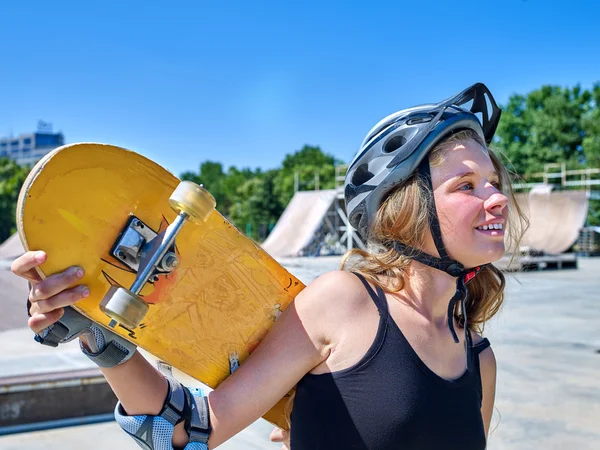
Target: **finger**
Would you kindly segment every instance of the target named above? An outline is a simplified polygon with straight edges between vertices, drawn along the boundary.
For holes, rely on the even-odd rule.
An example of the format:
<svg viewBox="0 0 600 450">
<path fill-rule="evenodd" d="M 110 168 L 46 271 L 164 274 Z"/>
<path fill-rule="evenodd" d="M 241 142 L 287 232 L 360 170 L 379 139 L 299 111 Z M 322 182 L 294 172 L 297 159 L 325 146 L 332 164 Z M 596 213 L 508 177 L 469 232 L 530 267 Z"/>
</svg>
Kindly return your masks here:
<svg viewBox="0 0 600 450">
<path fill-rule="evenodd" d="M 39 334 L 43 330 L 58 321 L 62 317 L 64 313 L 64 309 L 60 308 L 45 314 L 36 314 L 31 316 L 28 321 L 28 325 L 35 334 Z"/>
<path fill-rule="evenodd" d="M 32 304 L 30 310 L 30 314 L 46 314 L 51 312 L 51 311 L 72 305 L 78 301 L 89 296 L 89 288 L 84 285 L 80 285 L 73 288 L 61 292 L 47 299 L 39 300 Z"/>
<path fill-rule="evenodd" d="M 277 428 L 274 428 L 270 435 L 270 440 L 273 442 L 284 442 L 287 438 L 288 432 L 287 432 L 280 428 L 276 427 Z"/>
<path fill-rule="evenodd" d="M 52 297 L 66 290 L 80 279 L 84 273 L 82 268 L 74 266 L 64 271 L 50 276 L 44 280 L 32 286 L 29 298 L 32 303 L 51 298 Z"/>
<path fill-rule="evenodd" d="M 11 271 L 18 276 L 26 279 L 34 283 L 39 283 L 42 279 L 35 268 L 46 261 L 47 257 L 46 253 L 42 251 L 29 251 L 14 260 L 11 266 Z"/>
</svg>

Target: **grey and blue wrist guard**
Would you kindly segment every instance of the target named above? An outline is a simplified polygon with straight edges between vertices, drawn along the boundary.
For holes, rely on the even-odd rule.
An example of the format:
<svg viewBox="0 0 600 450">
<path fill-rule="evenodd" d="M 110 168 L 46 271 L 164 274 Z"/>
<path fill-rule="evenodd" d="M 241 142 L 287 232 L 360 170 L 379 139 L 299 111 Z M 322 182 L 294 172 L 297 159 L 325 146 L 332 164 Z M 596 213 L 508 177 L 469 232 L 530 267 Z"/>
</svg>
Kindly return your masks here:
<svg viewBox="0 0 600 450">
<path fill-rule="evenodd" d="M 36 335 L 34 339 L 41 344 L 55 347 L 63 343 L 69 342 L 78 337 L 84 336 L 88 342 L 89 350 L 80 343 L 81 349 L 86 356 L 100 367 L 105 368 L 110 368 L 123 363 L 133 356 L 137 347 L 133 344 L 107 329 L 95 323 L 79 313 L 71 307 L 65 307 L 63 316 L 56 322 Z M 28 300 L 28 312 L 31 305 Z"/>
</svg>

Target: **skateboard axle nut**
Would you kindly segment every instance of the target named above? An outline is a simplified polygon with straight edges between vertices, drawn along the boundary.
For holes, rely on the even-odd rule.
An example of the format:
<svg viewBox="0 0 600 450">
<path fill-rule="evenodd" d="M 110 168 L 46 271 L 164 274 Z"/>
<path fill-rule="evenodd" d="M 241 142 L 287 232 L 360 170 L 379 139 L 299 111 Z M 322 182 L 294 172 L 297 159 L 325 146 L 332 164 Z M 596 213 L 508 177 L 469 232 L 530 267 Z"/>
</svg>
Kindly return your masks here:
<svg viewBox="0 0 600 450">
<path fill-rule="evenodd" d="M 169 256 L 166 261 L 166 265 L 171 268 L 175 268 L 178 266 L 179 262 L 176 256 Z"/>
<path fill-rule="evenodd" d="M 168 252 L 164 257 L 161 264 L 163 270 L 170 271 L 174 269 L 179 265 L 179 261 L 177 255 L 173 252 Z"/>
</svg>

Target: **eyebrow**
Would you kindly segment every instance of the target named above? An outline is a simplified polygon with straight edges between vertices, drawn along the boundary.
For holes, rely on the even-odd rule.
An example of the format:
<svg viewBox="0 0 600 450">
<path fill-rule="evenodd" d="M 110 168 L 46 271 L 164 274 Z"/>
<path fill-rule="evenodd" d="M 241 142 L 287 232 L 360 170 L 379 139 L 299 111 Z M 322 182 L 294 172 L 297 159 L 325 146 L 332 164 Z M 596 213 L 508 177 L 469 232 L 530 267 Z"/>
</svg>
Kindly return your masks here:
<svg viewBox="0 0 600 450">
<path fill-rule="evenodd" d="M 459 181 L 470 176 L 474 176 L 476 175 L 474 172 L 470 171 L 468 172 L 462 172 L 451 178 L 453 180 Z M 490 173 L 491 176 L 494 176 L 499 179 L 500 178 L 497 172 L 495 170 Z"/>
</svg>

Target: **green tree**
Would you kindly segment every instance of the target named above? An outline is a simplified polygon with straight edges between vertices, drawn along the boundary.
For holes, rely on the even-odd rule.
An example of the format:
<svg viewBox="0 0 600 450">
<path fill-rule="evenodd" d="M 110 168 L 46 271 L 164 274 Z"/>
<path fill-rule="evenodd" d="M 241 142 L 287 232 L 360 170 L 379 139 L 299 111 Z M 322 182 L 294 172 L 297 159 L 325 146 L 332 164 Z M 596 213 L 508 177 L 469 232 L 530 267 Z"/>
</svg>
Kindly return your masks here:
<svg viewBox="0 0 600 450">
<path fill-rule="evenodd" d="M 310 165 L 318 166 L 327 165 L 335 165 L 336 161 L 332 155 L 325 154 L 318 146 L 314 147 L 315 146 L 304 145 L 303 148 L 292 154 L 287 154 L 282 163 L 282 171 L 288 171 L 293 170 L 299 167 L 302 167 Z"/>
<path fill-rule="evenodd" d="M 261 176 L 260 168 L 254 171 L 248 168 L 238 169 L 234 166 L 231 166 L 228 170 L 226 175 L 223 177 L 222 186 L 223 191 L 226 201 L 224 205 L 223 213 L 229 216 L 232 208 L 239 200 L 240 195 L 239 191 L 240 187 L 250 180 Z"/>
<path fill-rule="evenodd" d="M 238 188 L 251 179 L 260 174 L 260 169 L 255 172 L 248 168 L 239 170 L 234 166 L 230 167 L 225 174 L 221 163 L 209 161 L 204 161 L 200 166 L 199 172 L 197 173 L 191 171 L 185 172 L 179 177 L 183 180 L 192 181 L 198 184 L 202 184 L 215 198 L 217 204 L 217 208 L 224 216 L 229 216 L 232 205 L 236 204 L 238 193 Z"/>
<path fill-rule="evenodd" d="M 600 83 L 596 83 L 593 87 L 590 94 L 592 99 L 592 106 L 583 117 L 583 128 L 584 132 L 583 145 L 583 155 L 588 167 L 600 168 Z"/>
<path fill-rule="evenodd" d="M 182 174 L 180 178 L 204 185 L 216 199 L 218 210 L 227 217 L 243 232 L 248 232 L 252 238 L 259 241 L 265 238 L 282 213 L 294 194 L 294 179 L 297 172 L 302 191 L 316 189 L 316 173 L 320 189 L 329 189 L 335 187 L 335 165 L 340 163 L 333 156 L 326 154 L 318 147 L 305 145 L 301 150 L 285 156 L 281 169 L 276 169 L 263 172 L 259 169 L 253 170 L 247 168 L 239 169 L 233 166 L 225 172 L 221 163 L 209 161 L 201 163 L 198 173 L 189 171 Z"/>
<path fill-rule="evenodd" d="M 542 172 L 546 163 L 566 163 L 567 169 L 600 168 L 600 83 L 596 83 L 591 90 L 584 90 L 578 84 L 573 89 L 546 85 L 525 95 L 516 94 L 510 97 L 507 105 L 503 107 L 503 114 L 497 131 L 495 144 L 514 167 L 515 172 L 527 179 L 532 173 Z M 591 201 L 588 223 L 594 225 L 600 224 L 597 201 Z"/>
<path fill-rule="evenodd" d="M 280 204 L 287 205 L 293 196 L 295 185 L 295 180 L 296 172 L 301 185 L 301 190 L 312 190 L 316 189 L 316 179 L 315 175 L 318 174 L 319 189 L 331 189 L 335 187 L 335 165 L 343 163 L 331 155 L 324 153 L 318 146 L 316 147 L 306 145 L 295 153 L 286 155 L 282 164 L 282 168 L 274 180 L 274 192 Z"/>
<path fill-rule="evenodd" d="M 236 202 L 232 205 L 231 212 L 231 220 L 244 232 L 248 234 L 255 240 L 260 241 L 266 237 L 270 231 L 270 226 L 275 223 L 283 211 L 284 206 L 277 202 L 273 191 L 274 187 L 274 179 L 277 175 L 278 170 L 272 170 L 262 174 L 258 175 L 248 180 L 237 188 Z"/>
<path fill-rule="evenodd" d="M 200 165 L 199 173 L 195 173 L 190 171 L 186 172 L 181 175 L 181 179 L 201 184 L 212 194 L 216 201 L 218 210 L 224 213 L 228 210 L 229 202 L 225 194 L 223 187 L 223 181 L 225 177 L 223 170 L 222 164 L 217 162 L 207 161 Z"/>
<path fill-rule="evenodd" d="M 508 104 L 504 108 L 503 114 L 496 134 L 497 138 L 496 144 L 510 161 L 519 175 L 526 176 L 532 173 L 542 171 L 545 163 L 566 163 L 569 168 L 579 168 L 588 162 L 584 148 L 584 140 L 586 133 L 584 122 L 590 111 L 594 106 L 591 93 L 577 85 L 572 89 L 553 86 L 543 86 L 527 95 L 514 95 L 509 98 Z"/>
<path fill-rule="evenodd" d="M 0 243 L 12 235 L 16 230 L 16 220 L 15 213 L 17 200 L 19 192 L 28 172 L 28 168 L 19 166 L 13 161 L 6 158 L 0 158 Z"/>
</svg>

